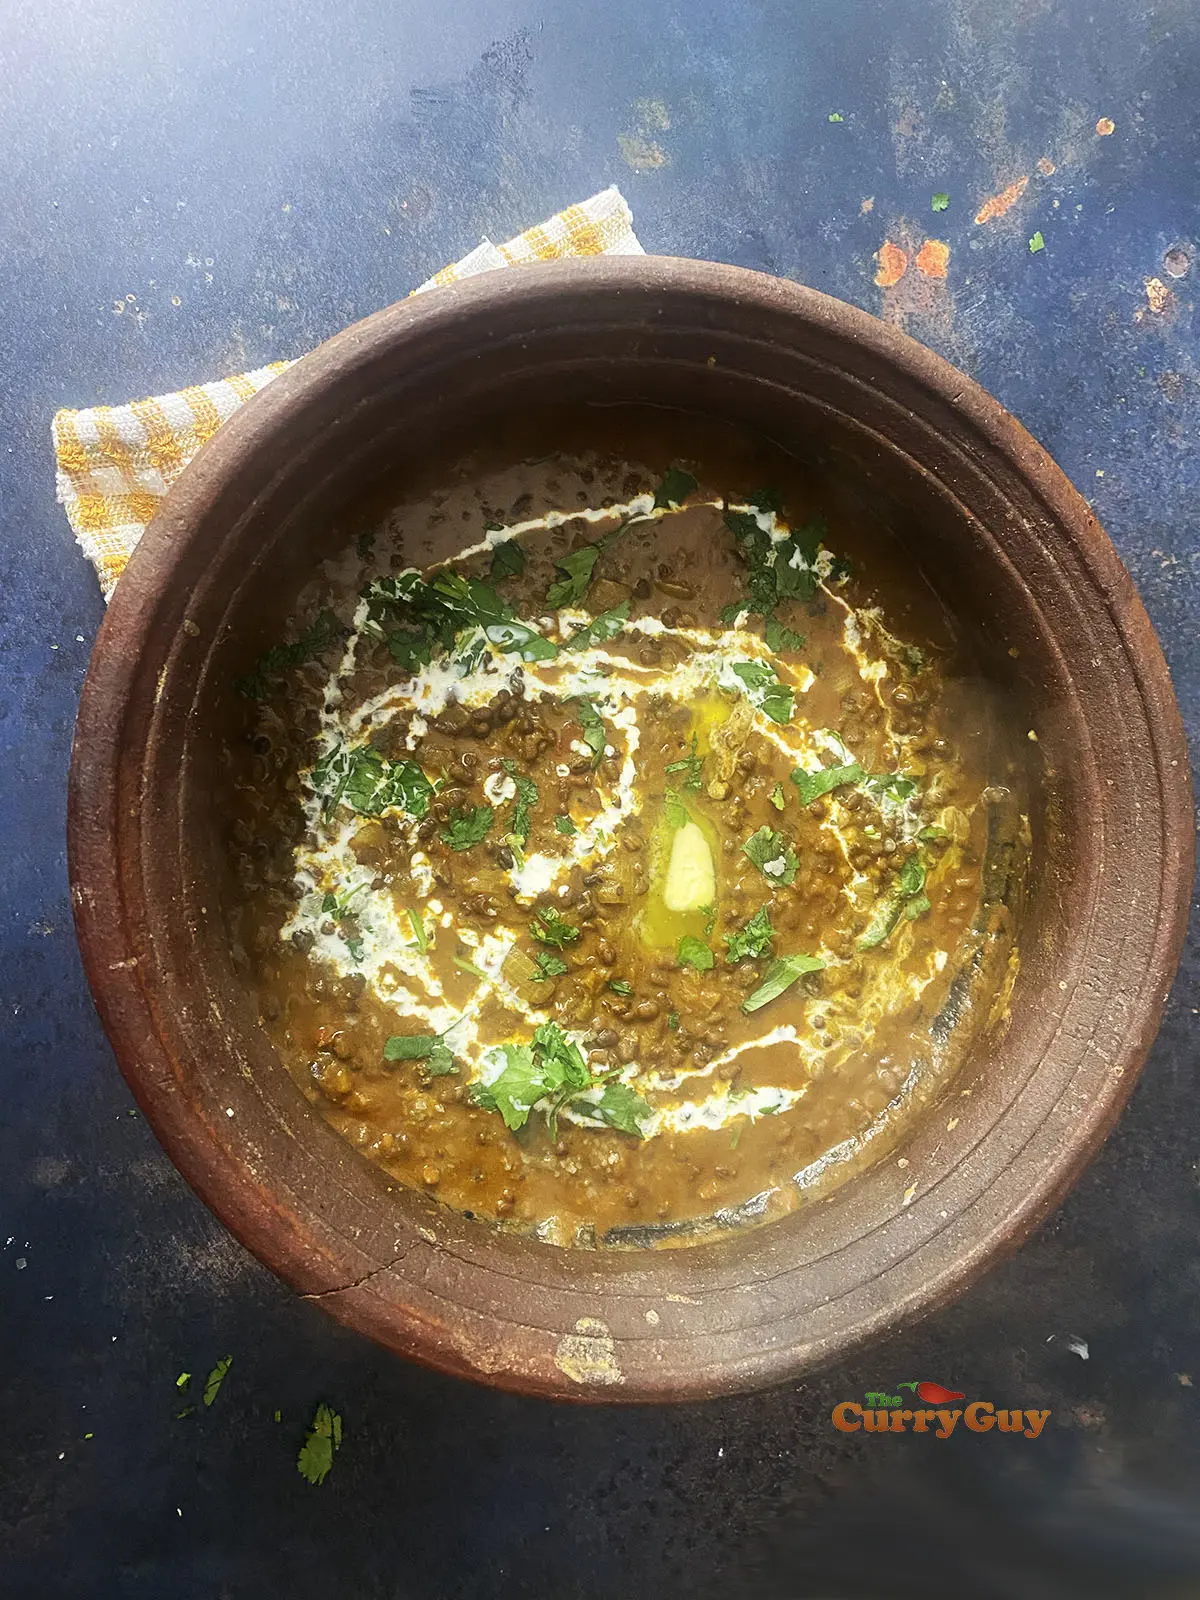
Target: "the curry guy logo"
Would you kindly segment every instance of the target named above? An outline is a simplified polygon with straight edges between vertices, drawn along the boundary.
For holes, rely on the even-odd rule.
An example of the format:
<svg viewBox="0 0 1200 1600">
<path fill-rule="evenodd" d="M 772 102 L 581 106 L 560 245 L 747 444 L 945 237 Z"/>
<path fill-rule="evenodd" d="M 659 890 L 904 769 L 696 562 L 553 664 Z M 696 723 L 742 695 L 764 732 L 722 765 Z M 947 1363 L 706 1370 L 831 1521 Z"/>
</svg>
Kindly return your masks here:
<svg viewBox="0 0 1200 1600">
<path fill-rule="evenodd" d="M 839 1403 L 832 1411 L 833 1426 L 841 1432 L 896 1433 L 928 1433 L 939 1439 L 948 1439 L 960 1423 L 969 1431 L 980 1434 L 994 1431 L 1038 1439 L 1051 1413 L 1048 1409 L 998 1409 L 989 1401 L 975 1401 L 960 1409 L 952 1409 L 967 1396 L 931 1382 L 906 1382 L 895 1385 L 897 1390 L 911 1392 L 911 1401 L 899 1393 L 867 1392 L 862 1405 L 851 1401 Z"/>
</svg>

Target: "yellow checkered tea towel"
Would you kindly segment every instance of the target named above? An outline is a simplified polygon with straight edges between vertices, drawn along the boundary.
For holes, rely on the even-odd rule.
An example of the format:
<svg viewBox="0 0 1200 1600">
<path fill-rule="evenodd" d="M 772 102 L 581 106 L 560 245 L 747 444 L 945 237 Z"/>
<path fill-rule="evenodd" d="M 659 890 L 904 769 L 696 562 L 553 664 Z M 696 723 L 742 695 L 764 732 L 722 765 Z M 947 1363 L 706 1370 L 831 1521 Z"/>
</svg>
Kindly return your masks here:
<svg viewBox="0 0 1200 1600">
<path fill-rule="evenodd" d="M 58 411 L 51 426 L 57 466 L 57 494 L 81 548 L 95 567 L 106 599 L 112 592 L 132 552 L 172 482 L 202 446 L 243 403 L 292 363 L 279 361 L 250 372 L 122 406 Z M 633 231 L 630 208 L 614 186 L 498 246 L 487 241 L 422 284 L 415 294 L 495 269 L 564 257 L 644 253 Z"/>
</svg>

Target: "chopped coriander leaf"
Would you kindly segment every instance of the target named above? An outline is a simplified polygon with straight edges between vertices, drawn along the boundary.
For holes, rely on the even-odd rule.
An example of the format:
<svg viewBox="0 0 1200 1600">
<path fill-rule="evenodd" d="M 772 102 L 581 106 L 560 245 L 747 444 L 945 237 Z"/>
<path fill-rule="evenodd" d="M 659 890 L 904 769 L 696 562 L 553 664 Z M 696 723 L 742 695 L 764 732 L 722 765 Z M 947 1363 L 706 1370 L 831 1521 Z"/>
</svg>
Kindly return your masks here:
<svg viewBox="0 0 1200 1600">
<path fill-rule="evenodd" d="M 506 578 L 523 574 L 525 567 L 525 554 L 519 542 L 514 537 L 500 542 L 493 547 L 493 556 L 488 576 L 493 580 L 502 580 Z"/>
<path fill-rule="evenodd" d="M 704 941 L 692 935 L 685 935 L 679 939 L 677 950 L 678 961 L 681 966 L 689 966 L 698 971 L 710 971 L 715 963 L 715 958 L 712 950 Z"/>
<path fill-rule="evenodd" d="M 461 852 L 481 842 L 489 832 L 494 820 L 494 808 L 487 803 L 469 808 L 453 808 L 448 819 L 448 824 L 439 837 L 454 851 Z"/>
<path fill-rule="evenodd" d="M 794 882 L 799 866 L 799 859 L 784 835 L 764 825 L 751 836 L 743 847 L 743 852 L 763 873 L 771 883 L 789 885 Z"/>
<path fill-rule="evenodd" d="M 642 1123 L 651 1116 L 651 1106 L 627 1084 L 617 1079 L 605 1084 L 599 1100 L 595 1102 L 581 1098 L 570 1101 L 570 1109 L 575 1113 L 601 1122 L 612 1129 L 643 1138 Z"/>
<path fill-rule="evenodd" d="M 786 801 L 782 783 L 777 783 L 772 790 L 769 797 L 771 803 L 776 810 L 783 811 L 785 808 Z"/>
<path fill-rule="evenodd" d="M 232 1364 L 232 1356 L 227 1356 L 220 1359 L 211 1370 L 206 1379 L 203 1395 L 203 1403 L 206 1408 L 211 1407 L 217 1397 L 223 1382 Z"/>
<path fill-rule="evenodd" d="M 768 615 L 764 621 L 764 638 L 769 649 L 774 652 L 799 650 L 805 645 L 805 635 L 779 623 L 775 617 Z"/>
<path fill-rule="evenodd" d="M 557 832 L 564 835 L 573 835 L 577 833 L 577 829 L 571 817 L 566 814 L 558 814 L 554 820 L 554 825 Z"/>
<path fill-rule="evenodd" d="M 190 1380 L 191 1376 L 189 1372 L 183 1371 L 178 1376 L 175 1383 L 177 1389 L 184 1389 Z"/>
<path fill-rule="evenodd" d="M 175 1415 L 176 1421 L 194 1415 L 197 1411 L 197 1405 L 191 1404 L 178 1411 Z"/>
<path fill-rule="evenodd" d="M 297 1470 L 310 1484 L 321 1485 L 332 1468 L 334 1457 L 342 1442 L 342 1418 L 323 1402 L 318 1405 L 304 1443 L 297 1457 Z"/>
<path fill-rule="evenodd" d="M 773 539 L 753 513 L 725 510 L 724 521 L 737 540 L 747 565 L 745 600 L 723 610 L 722 617 L 727 620 L 743 611 L 762 616 L 768 625 L 772 622 L 781 627 L 775 615 L 776 607 L 785 600 L 811 600 L 816 594 L 818 579 L 817 563 L 826 529 L 824 519 L 816 518 L 779 539 Z M 757 498 L 759 510 L 779 513 L 778 497 L 761 495 Z M 830 577 L 838 575 L 836 561 Z"/>
<path fill-rule="evenodd" d="M 273 1413 L 273 1420 L 277 1423 L 281 1422 L 282 1418 L 282 1413 L 280 1409 L 276 1408 Z"/>
<path fill-rule="evenodd" d="M 732 670 L 745 686 L 747 695 L 753 705 L 774 721 L 783 724 L 788 723 L 792 717 L 794 695 L 791 686 L 783 683 L 770 666 L 763 662 L 747 662 L 732 663 Z"/>
<path fill-rule="evenodd" d="M 346 947 L 352 961 L 357 965 L 361 965 L 365 957 L 365 946 L 362 938 L 352 937 L 346 937 Z"/>
<path fill-rule="evenodd" d="M 771 948 L 774 931 L 772 927 L 768 908 L 764 906 L 739 930 L 725 937 L 727 948 L 727 962 L 734 963 L 746 957 L 755 958 L 772 953 Z"/>
<path fill-rule="evenodd" d="M 355 896 L 367 888 L 368 884 L 364 882 L 351 889 L 338 894 L 326 892 L 322 899 L 321 906 L 322 913 L 330 917 L 335 923 L 340 922 L 350 914 L 350 903 Z"/>
<path fill-rule="evenodd" d="M 580 698 L 575 701 L 578 719 L 583 729 L 583 741 L 592 752 L 593 766 L 598 765 L 604 754 L 608 742 L 602 718 L 590 700 Z"/>
<path fill-rule="evenodd" d="M 608 988 L 620 995 L 626 997 L 632 996 L 634 991 L 632 984 L 625 980 L 621 979 L 609 980 Z"/>
<path fill-rule="evenodd" d="M 425 1070 L 432 1076 L 441 1076 L 456 1073 L 457 1067 L 452 1051 L 444 1044 L 444 1035 L 393 1035 L 386 1040 L 383 1049 L 383 1058 L 388 1061 L 419 1060 L 425 1063 Z"/>
<path fill-rule="evenodd" d="M 617 606 L 596 616 L 587 624 L 572 635 L 565 643 L 564 648 L 573 651 L 588 649 L 620 633 L 631 617 L 631 601 L 624 601 Z"/>
<path fill-rule="evenodd" d="M 417 818 L 425 817 L 434 787 L 416 762 L 405 759 L 392 762 L 369 744 L 351 747 L 341 743 L 328 751 L 311 770 L 309 781 L 313 793 L 322 798 L 325 815 L 330 815 L 341 803 L 363 816 L 377 817 L 392 809 L 400 809 Z"/>
<path fill-rule="evenodd" d="M 394 576 L 373 581 L 361 591 L 368 605 L 368 619 L 383 634 L 385 623 L 398 622 L 401 627 L 386 635 L 393 658 L 404 663 L 428 664 L 435 649 L 451 652 L 459 634 L 469 628 L 481 628 L 488 641 L 503 653 L 516 653 L 525 661 L 554 659 L 558 652 L 554 644 L 518 618 L 496 591 L 478 580 L 470 580 L 451 570 L 444 570 L 428 581 L 413 568 Z"/>
<path fill-rule="evenodd" d="M 547 980 L 564 975 L 569 971 L 567 963 L 557 956 L 547 951 L 538 951 L 533 954 L 533 960 L 541 980 Z"/>
<path fill-rule="evenodd" d="M 841 123 L 845 120 L 841 113 L 835 112 L 831 112 L 828 116 L 828 121 L 831 123 Z"/>
<path fill-rule="evenodd" d="M 545 1023 L 536 1030 L 530 1046 L 506 1044 L 491 1052 L 492 1056 L 501 1055 L 505 1064 L 500 1073 L 487 1084 L 479 1082 L 470 1085 L 468 1092 L 473 1103 L 482 1109 L 499 1111 L 509 1131 L 516 1131 L 524 1126 L 533 1108 L 540 1101 L 566 1088 L 576 1091 L 587 1087 L 591 1080 L 589 1069 L 578 1046 L 569 1040 L 556 1023 Z"/>
<path fill-rule="evenodd" d="M 932 195 L 931 204 L 931 210 L 934 212 L 940 212 L 946 210 L 949 204 L 949 195 L 945 192 L 937 192 Z"/>
<path fill-rule="evenodd" d="M 691 743 L 691 752 L 686 756 L 667 765 L 665 770 L 668 775 L 685 774 L 681 786 L 688 791 L 699 791 L 702 787 L 702 777 L 704 758 L 697 753 L 698 741 L 697 736 L 693 733 Z"/>
<path fill-rule="evenodd" d="M 1045 241 L 1042 233 L 1039 229 L 1030 238 L 1028 246 L 1030 253 L 1037 253 L 1045 248 Z"/>
<path fill-rule="evenodd" d="M 949 837 L 947 830 L 939 825 L 931 825 L 922 829 L 917 836 L 920 842 L 932 842 Z"/>
<path fill-rule="evenodd" d="M 406 915 L 413 933 L 416 946 L 422 953 L 426 952 L 429 946 L 429 940 L 419 911 L 413 908 L 406 908 Z"/>
<path fill-rule="evenodd" d="M 932 907 L 924 891 L 926 880 L 926 868 L 918 856 L 914 855 L 907 858 L 888 892 L 878 902 L 857 944 L 860 951 L 876 948 L 886 942 L 902 918 L 914 920 Z"/>
<path fill-rule="evenodd" d="M 672 1011 L 668 1016 L 667 1022 L 669 1031 L 673 1032 L 678 1030 L 680 1026 L 680 1017 L 678 1012 Z"/>
<path fill-rule="evenodd" d="M 685 805 L 675 791 L 668 788 L 665 792 L 665 808 L 668 824 L 673 828 L 679 829 L 685 827 L 690 822 L 690 815 Z"/>
<path fill-rule="evenodd" d="M 532 779 L 520 773 L 511 759 L 502 758 L 501 767 L 513 780 L 516 787 L 516 799 L 508 833 L 509 840 L 523 845 L 527 842 L 531 830 L 530 810 L 539 801 L 539 791 Z"/>
<path fill-rule="evenodd" d="M 823 969 L 826 963 L 820 958 L 804 955 L 790 955 L 775 960 L 767 970 L 761 985 L 751 993 L 743 1003 L 742 1010 L 747 1013 L 752 1013 L 776 998 L 787 990 L 804 974 Z"/>
<path fill-rule="evenodd" d="M 580 930 L 565 921 L 555 907 L 548 906 L 534 911 L 530 930 L 534 938 L 545 944 L 561 949 L 567 944 L 575 942 L 580 936 Z"/>
<path fill-rule="evenodd" d="M 886 798 L 898 804 L 902 804 L 917 792 L 918 785 L 915 780 L 900 774 L 893 773 L 866 777 L 863 781 L 863 788 L 877 800 Z"/>
<path fill-rule="evenodd" d="M 581 547 L 568 553 L 555 562 L 556 571 L 564 575 L 552 582 L 546 594 L 546 604 L 555 609 L 576 605 L 584 596 L 591 583 L 595 566 L 601 552 L 601 546 L 596 542 Z"/>
<path fill-rule="evenodd" d="M 817 799 L 844 785 L 860 784 L 868 776 L 860 764 L 854 762 L 827 767 L 811 773 L 798 768 L 792 770 L 791 779 L 798 789 L 801 804 L 808 807 Z"/>
<path fill-rule="evenodd" d="M 655 509 L 665 509 L 682 506 L 687 497 L 696 491 L 699 484 L 693 475 L 673 465 L 666 473 L 655 491 L 654 502 Z"/>
<path fill-rule="evenodd" d="M 332 611 L 326 609 L 321 611 L 313 623 L 297 639 L 271 648 L 260 657 L 249 673 L 235 680 L 235 687 L 242 696 L 252 699 L 265 699 L 279 686 L 279 680 L 292 668 L 317 658 L 344 636 L 345 631 Z"/>
</svg>

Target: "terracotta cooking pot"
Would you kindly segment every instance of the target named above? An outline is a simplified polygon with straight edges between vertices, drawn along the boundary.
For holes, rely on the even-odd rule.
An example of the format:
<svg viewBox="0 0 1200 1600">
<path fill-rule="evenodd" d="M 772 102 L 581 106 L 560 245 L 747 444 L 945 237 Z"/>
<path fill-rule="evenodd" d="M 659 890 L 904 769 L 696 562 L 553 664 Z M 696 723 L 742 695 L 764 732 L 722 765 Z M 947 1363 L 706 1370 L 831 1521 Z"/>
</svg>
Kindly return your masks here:
<svg viewBox="0 0 1200 1600">
<path fill-rule="evenodd" d="M 349 1325 L 426 1364 L 515 1390 L 567 1398 L 642 1401 L 692 1398 L 768 1384 L 822 1363 L 952 1297 L 1023 1239 L 1066 1191 L 1124 1106 L 1156 1028 L 1181 948 L 1192 873 L 1191 800 L 1183 734 L 1165 663 L 1130 577 L 1084 502 L 1035 441 L 984 391 L 917 343 L 860 311 L 785 281 L 690 260 L 635 258 L 553 264 L 488 275 L 390 308 L 352 327 L 290 368 L 227 422 L 172 489 L 121 581 L 93 652 L 76 729 L 70 789 L 70 866 L 77 927 L 90 984 L 125 1077 L 173 1162 L 238 1238 L 289 1283 Z M 896 1153 L 819 1204 L 735 1236 L 670 1251 L 565 1251 L 470 1221 L 399 1185 L 339 1137 L 306 1102 L 267 1040 L 229 950 L 221 811 L 232 680 L 262 644 L 262 627 L 325 551 L 336 516 L 373 476 L 426 456 L 444 433 L 554 400 L 645 401 L 733 420 L 780 440 L 815 440 L 890 497 L 997 685 L 1037 726 L 1043 771 L 1011 1024 L 997 1047 L 970 1055 L 952 1087 L 953 1115 L 935 1106 Z"/>
</svg>

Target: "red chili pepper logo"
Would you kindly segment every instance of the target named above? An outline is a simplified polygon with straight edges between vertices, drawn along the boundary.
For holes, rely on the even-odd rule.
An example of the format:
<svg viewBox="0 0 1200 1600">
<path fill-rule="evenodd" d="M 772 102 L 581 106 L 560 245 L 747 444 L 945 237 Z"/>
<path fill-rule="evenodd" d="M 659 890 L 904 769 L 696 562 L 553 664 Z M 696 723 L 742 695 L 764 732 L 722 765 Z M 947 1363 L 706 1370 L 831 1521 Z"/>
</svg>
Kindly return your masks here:
<svg viewBox="0 0 1200 1600">
<path fill-rule="evenodd" d="M 917 1385 L 916 1392 L 919 1398 L 927 1404 L 938 1406 L 953 1403 L 965 1399 L 965 1393 L 952 1391 L 939 1384 L 930 1382 L 922 1382 Z"/>
</svg>

